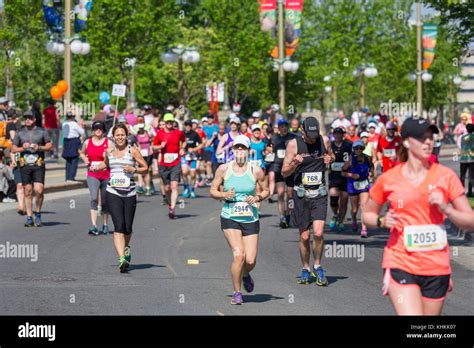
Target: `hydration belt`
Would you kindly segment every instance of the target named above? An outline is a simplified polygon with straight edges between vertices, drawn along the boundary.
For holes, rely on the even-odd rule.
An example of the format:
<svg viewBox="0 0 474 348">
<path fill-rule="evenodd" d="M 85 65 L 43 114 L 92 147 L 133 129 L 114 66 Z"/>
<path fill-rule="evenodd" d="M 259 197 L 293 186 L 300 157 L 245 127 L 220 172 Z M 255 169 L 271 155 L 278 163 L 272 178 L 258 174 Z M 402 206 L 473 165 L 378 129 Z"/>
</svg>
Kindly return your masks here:
<svg viewBox="0 0 474 348">
<path fill-rule="evenodd" d="M 309 198 L 315 198 L 321 196 L 326 196 L 327 194 L 327 190 L 325 186 L 322 186 L 317 189 L 311 190 L 313 189 L 305 189 L 303 185 L 298 185 L 300 186 L 294 186 L 294 189 L 297 195 L 297 197 L 302 198 L 304 197 Z"/>
</svg>

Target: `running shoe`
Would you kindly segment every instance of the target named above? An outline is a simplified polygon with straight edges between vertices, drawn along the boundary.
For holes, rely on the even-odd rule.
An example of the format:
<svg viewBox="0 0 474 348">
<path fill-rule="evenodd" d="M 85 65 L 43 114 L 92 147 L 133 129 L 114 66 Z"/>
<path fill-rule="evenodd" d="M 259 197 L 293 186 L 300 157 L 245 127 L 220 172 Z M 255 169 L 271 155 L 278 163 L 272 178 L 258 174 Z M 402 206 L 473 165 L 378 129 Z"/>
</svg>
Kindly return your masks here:
<svg viewBox="0 0 474 348">
<path fill-rule="evenodd" d="M 184 198 L 189 198 L 190 196 L 190 194 L 189 189 L 185 189 L 182 195 Z"/>
<path fill-rule="evenodd" d="M 203 187 L 204 186 L 204 182 L 202 180 L 198 182 L 197 185 L 199 187 Z"/>
<path fill-rule="evenodd" d="M 330 230 L 334 231 L 336 229 L 337 223 L 337 217 L 335 216 L 334 215 L 329 223 L 329 226 Z"/>
<path fill-rule="evenodd" d="M 18 209 L 17 212 L 19 215 L 24 216 L 26 214 L 24 210 L 20 209 Z"/>
<path fill-rule="evenodd" d="M 284 229 L 288 228 L 288 223 L 286 219 L 286 217 L 282 216 L 280 219 L 280 226 L 283 230 Z"/>
<path fill-rule="evenodd" d="M 110 231 L 108 225 L 104 224 L 102 228 L 102 234 L 107 235 L 111 232 Z"/>
<path fill-rule="evenodd" d="M 96 226 L 91 226 L 89 229 L 88 234 L 96 236 L 100 235 L 99 234 L 99 232 Z"/>
<path fill-rule="evenodd" d="M 6 197 L 8 198 L 4 198 L 2 202 L 5 203 L 14 203 L 18 202 L 14 199 L 10 198 Z"/>
<path fill-rule="evenodd" d="M 170 219 L 175 219 L 175 210 L 170 208 L 169 209 L 169 214 L 168 214 Z"/>
<path fill-rule="evenodd" d="M 367 230 L 365 226 L 364 226 L 361 231 L 361 238 L 368 238 Z"/>
<path fill-rule="evenodd" d="M 339 223 L 338 225 L 337 223 L 337 232 L 341 233 L 345 231 L 344 225 L 343 223 Z"/>
<path fill-rule="evenodd" d="M 208 178 L 205 182 L 205 186 L 208 187 L 209 187 L 213 184 L 212 183 Z"/>
<path fill-rule="evenodd" d="M 121 256 L 119 260 L 119 268 L 121 273 L 123 273 L 127 272 L 129 267 L 129 263 L 126 258 L 125 256 Z"/>
<path fill-rule="evenodd" d="M 139 194 L 144 194 L 145 192 L 145 191 L 142 187 L 138 186 L 136 189 L 136 193 Z"/>
<path fill-rule="evenodd" d="M 307 269 L 303 269 L 301 273 L 300 279 L 298 280 L 298 284 L 310 284 L 311 282 L 311 272 L 308 270 Z"/>
<path fill-rule="evenodd" d="M 276 202 L 276 200 L 274 200 L 274 199 L 270 197 L 268 200 L 269 203 L 272 204 Z"/>
<path fill-rule="evenodd" d="M 196 195 L 194 191 L 191 191 L 190 193 L 190 197 L 191 199 L 195 199 L 196 197 Z"/>
<path fill-rule="evenodd" d="M 27 216 L 26 219 L 24 226 L 27 227 L 33 227 L 34 225 L 33 218 L 31 216 Z"/>
<path fill-rule="evenodd" d="M 130 246 L 126 246 L 125 249 L 125 258 L 128 262 L 129 264 L 131 261 L 131 250 Z"/>
<path fill-rule="evenodd" d="M 352 231 L 353 233 L 357 233 L 358 229 L 358 224 L 355 220 L 352 224 Z"/>
<path fill-rule="evenodd" d="M 146 188 L 145 195 L 146 196 L 152 196 L 152 193 L 150 188 L 148 188 L 147 190 Z"/>
<path fill-rule="evenodd" d="M 41 213 L 34 213 L 34 225 L 37 227 L 41 227 L 42 225 L 41 217 Z"/>
<path fill-rule="evenodd" d="M 244 289 L 245 289 L 247 293 L 251 293 L 254 289 L 254 282 L 249 273 L 247 276 L 244 276 L 242 277 Z"/>
<path fill-rule="evenodd" d="M 321 266 L 316 269 L 315 269 L 313 265 L 313 269 L 312 276 L 314 277 L 315 281 L 318 286 L 326 286 L 328 285 L 328 281 L 326 277 L 325 276 L 325 271 Z"/>
<path fill-rule="evenodd" d="M 169 202 L 167 196 L 162 196 L 163 200 L 162 201 L 162 205 L 168 205 L 169 207 Z"/>
<path fill-rule="evenodd" d="M 232 297 L 231 304 L 234 305 L 242 305 L 243 303 L 242 293 L 240 292 L 235 292 Z"/>
</svg>

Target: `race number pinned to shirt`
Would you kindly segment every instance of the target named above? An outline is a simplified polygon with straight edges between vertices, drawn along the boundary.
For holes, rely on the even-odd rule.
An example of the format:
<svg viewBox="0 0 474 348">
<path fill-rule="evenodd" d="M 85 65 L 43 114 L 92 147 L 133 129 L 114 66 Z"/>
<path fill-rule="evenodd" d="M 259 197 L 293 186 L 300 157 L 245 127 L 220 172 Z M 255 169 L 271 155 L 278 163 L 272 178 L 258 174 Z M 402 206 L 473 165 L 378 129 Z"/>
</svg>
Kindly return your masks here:
<svg viewBox="0 0 474 348">
<path fill-rule="evenodd" d="M 268 162 L 274 162 L 275 158 L 275 154 L 274 153 L 270 153 L 265 156 L 265 161 Z"/>
<path fill-rule="evenodd" d="M 259 167 L 261 167 L 261 160 L 252 160 L 250 161 L 251 165 Z"/>
<path fill-rule="evenodd" d="M 99 167 L 99 165 L 103 162 L 99 161 L 92 161 L 90 164 L 90 168 L 95 168 Z"/>
<path fill-rule="evenodd" d="M 121 97 L 125 97 L 126 91 L 126 85 L 113 84 L 112 92 L 112 96 Z"/>
<path fill-rule="evenodd" d="M 112 174 L 110 178 L 110 186 L 114 188 L 126 188 L 130 187 L 130 178 L 124 174 L 120 174 L 117 173 L 113 174 Z"/>
<path fill-rule="evenodd" d="M 277 150 L 277 157 L 281 159 L 284 159 L 285 158 L 286 150 L 284 149 L 281 149 Z"/>
<path fill-rule="evenodd" d="M 407 251 L 413 252 L 440 250 L 444 249 L 447 245 L 447 235 L 446 230 L 444 225 L 416 225 L 412 226 L 404 226 L 404 244 Z"/>
<path fill-rule="evenodd" d="M 149 155 L 149 149 L 142 149 L 140 150 L 142 157 L 148 157 Z"/>
<path fill-rule="evenodd" d="M 24 156 L 25 162 L 30 165 L 31 165 L 35 164 L 38 160 L 39 157 L 38 154 L 29 154 Z"/>
<path fill-rule="evenodd" d="M 322 182 L 323 173 L 321 172 L 311 172 L 309 173 L 304 173 L 302 179 L 303 186 L 304 185 L 320 185 Z"/>
<path fill-rule="evenodd" d="M 366 189 L 369 185 L 369 181 L 367 180 L 362 180 L 360 181 L 354 181 L 354 188 L 357 190 L 362 190 Z"/>
<path fill-rule="evenodd" d="M 384 149 L 383 151 L 384 157 L 392 157 L 396 156 L 396 149 Z"/>
<path fill-rule="evenodd" d="M 342 168 L 344 164 L 344 162 L 333 162 L 331 165 L 331 170 L 334 171 L 342 171 Z"/>
<path fill-rule="evenodd" d="M 234 203 L 230 203 L 230 216 L 233 217 L 252 217 L 253 215 L 253 211 L 251 206 L 246 202 L 238 202 Z"/>
<path fill-rule="evenodd" d="M 220 163 L 224 163 L 225 161 L 225 153 L 223 152 L 217 155 L 216 156 L 217 162 Z"/>
<path fill-rule="evenodd" d="M 164 163 L 171 163 L 175 161 L 178 157 L 178 153 L 167 153 L 165 154 L 164 155 Z"/>
</svg>

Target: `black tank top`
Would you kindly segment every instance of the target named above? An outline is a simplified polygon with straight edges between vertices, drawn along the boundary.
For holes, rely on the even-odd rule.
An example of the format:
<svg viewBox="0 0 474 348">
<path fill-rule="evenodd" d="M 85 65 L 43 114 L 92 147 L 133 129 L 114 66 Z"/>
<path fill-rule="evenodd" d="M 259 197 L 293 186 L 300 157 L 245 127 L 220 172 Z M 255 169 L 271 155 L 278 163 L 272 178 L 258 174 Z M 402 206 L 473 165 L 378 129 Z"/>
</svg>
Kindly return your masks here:
<svg viewBox="0 0 474 348">
<path fill-rule="evenodd" d="M 321 135 L 314 144 L 306 144 L 301 137 L 296 138 L 297 146 L 297 154 L 303 155 L 303 163 L 295 170 L 294 175 L 295 185 L 302 185 L 307 189 L 318 189 L 321 185 L 325 186 L 325 177 L 326 165 L 323 158 L 318 158 L 327 153 L 326 147 L 325 146 Z"/>
</svg>

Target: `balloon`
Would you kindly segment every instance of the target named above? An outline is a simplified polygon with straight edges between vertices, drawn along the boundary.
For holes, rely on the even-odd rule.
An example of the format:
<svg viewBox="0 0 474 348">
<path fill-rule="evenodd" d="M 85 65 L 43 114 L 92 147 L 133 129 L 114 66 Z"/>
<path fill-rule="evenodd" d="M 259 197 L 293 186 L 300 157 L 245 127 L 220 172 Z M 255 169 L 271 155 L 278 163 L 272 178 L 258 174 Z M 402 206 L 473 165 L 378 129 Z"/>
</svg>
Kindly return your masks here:
<svg viewBox="0 0 474 348">
<path fill-rule="evenodd" d="M 51 88 L 50 93 L 51 97 L 56 100 L 59 100 L 62 96 L 63 93 L 61 91 L 57 86 L 55 86 Z"/>
<path fill-rule="evenodd" d="M 63 95 L 68 89 L 68 84 L 65 80 L 61 80 L 57 83 L 56 88 L 57 86 Z"/>
<path fill-rule="evenodd" d="M 99 99 L 102 103 L 107 104 L 110 100 L 110 96 L 108 92 L 104 91 L 100 93 L 99 98 Z"/>
</svg>

